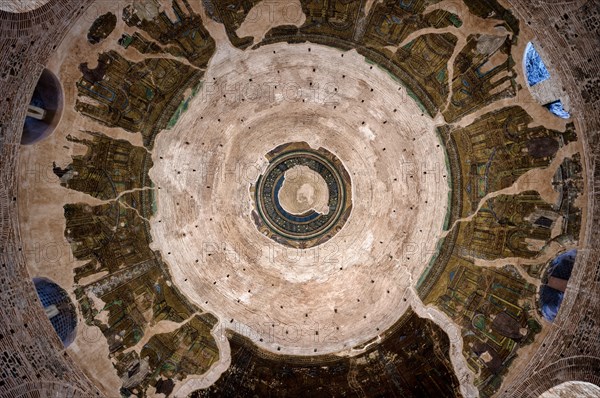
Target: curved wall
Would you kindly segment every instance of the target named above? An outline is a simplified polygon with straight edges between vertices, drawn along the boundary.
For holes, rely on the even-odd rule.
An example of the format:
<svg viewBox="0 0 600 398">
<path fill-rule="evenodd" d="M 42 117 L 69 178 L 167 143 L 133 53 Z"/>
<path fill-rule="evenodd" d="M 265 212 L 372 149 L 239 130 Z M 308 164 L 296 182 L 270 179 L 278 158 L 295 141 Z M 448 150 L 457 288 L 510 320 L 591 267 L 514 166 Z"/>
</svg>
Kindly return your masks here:
<svg viewBox="0 0 600 398">
<path fill-rule="evenodd" d="M 8 375 L 0 380 L 0 396 L 12 397 L 61 396 L 83 397 L 100 396 L 100 392 L 78 368 L 65 352 L 62 344 L 39 303 L 34 286 L 25 264 L 18 223 L 16 201 L 17 189 L 16 172 L 20 144 L 26 112 L 36 84 L 50 55 L 77 18 L 92 1 L 82 0 L 54 0 L 26 14 L 13 14 L 0 11 L 0 34 L 3 50 L 0 54 L 0 82 L 3 94 L 0 99 L 0 277 L 3 287 L 0 293 L 0 343 L 5 354 L 1 356 L 0 365 L 4 369 L 11 369 Z"/>
<path fill-rule="evenodd" d="M 79 15 L 92 2 L 88 0 L 55 0 L 27 14 L 20 15 L 0 12 L 0 34 L 3 50 L 0 54 L 0 82 L 6 95 L 0 98 L 0 215 L 0 276 L 3 286 L 0 296 L 0 342 L 5 352 L 0 361 L 1 367 L 13 370 L 0 384 L 0 395 L 9 397 L 32 396 L 92 396 L 101 394 L 62 350 L 62 346 L 40 306 L 26 268 L 20 240 L 16 203 L 17 184 L 15 171 L 26 109 L 39 76 L 50 54 Z M 549 1 L 519 2 L 512 0 L 513 8 L 537 35 L 544 39 L 544 48 L 551 73 L 558 73 L 571 100 L 571 113 L 579 117 L 581 131 L 588 150 L 586 158 L 587 180 L 590 194 L 585 237 L 563 304 L 552 329 L 539 349 L 522 369 L 514 369 L 499 395 L 509 397 L 536 397 L 564 381 L 583 380 L 598 384 L 600 371 L 600 324 L 598 315 L 600 300 L 600 248 L 593 243 L 600 241 L 600 211 L 595 204 L 595 189 L 600 186 L 600 171 L 596 173 L 600 135 L 600 93 L 598 80 L 600 65 L 596 49 L 600 46 L 600 16 L 595 1 L 561 1 L 558 7 Z"/>
</svg>

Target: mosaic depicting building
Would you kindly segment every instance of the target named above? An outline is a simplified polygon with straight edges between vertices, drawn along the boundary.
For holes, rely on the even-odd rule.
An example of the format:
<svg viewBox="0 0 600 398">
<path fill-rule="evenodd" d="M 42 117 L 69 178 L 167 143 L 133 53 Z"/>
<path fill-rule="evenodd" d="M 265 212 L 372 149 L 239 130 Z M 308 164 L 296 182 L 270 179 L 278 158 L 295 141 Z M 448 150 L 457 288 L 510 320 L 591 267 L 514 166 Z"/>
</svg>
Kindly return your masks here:
<svg viewBox="0 0 600 398">
<path fill-rule="evenodd" d="M 0 8 L 0 397 L 404 397 L 583 397 L 600 397 L 600 212 L 595 191 L 600 188 L 600 57 L 600 2 L 590 0 L 2 0 Z"/>
</svg>

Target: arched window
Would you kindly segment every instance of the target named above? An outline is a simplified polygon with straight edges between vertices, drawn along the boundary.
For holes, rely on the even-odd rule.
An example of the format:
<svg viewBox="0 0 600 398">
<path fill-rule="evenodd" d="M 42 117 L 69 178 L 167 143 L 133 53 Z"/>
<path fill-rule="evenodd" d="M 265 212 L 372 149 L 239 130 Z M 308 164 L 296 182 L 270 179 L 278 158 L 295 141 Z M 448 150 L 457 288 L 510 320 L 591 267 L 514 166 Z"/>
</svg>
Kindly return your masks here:
<svg viewBox="0 0 600 398">
<path fill-rule="evenodd" d="M 534 98 L 543 106 L 556 116 L 562 118 L 567 119 L 571 117 L 569 112 L 565 108 L 564 104 L 560 97 L 561 95 L 557 87 L 558 83 L 551 75 L 545 63 L 532 42 L 529 42 L 526 46 L 523 63 L 527 84 Z"/>
<path fill-rule="evenodd" d="M 76 334 L 77 316 L 75 308 L 67 292 L 58 285 L 47 278 L 34 278 L 33 280 L 38 296 L 47 315 L 54 329 L 66 348 L 71 342 L 72 344 Z"/>
<path fill-rule="evenodd" d="M 24 125 L 21 140 L 21 144 L 26 145 L 31 145 L 43 139 L 51 134 L 57 126 L 61 116 L 63 107 L 63 92 L 58 78 L 49 69 L 44 69 L 39 79 L 31 99 Z"/>
<path fill-rule="evenodd" d="M 547 320 L 551 322 L 555 319 L 562 303 L 567 286 L 567 283 L 571 275 L 577 254 L 577 250 L 571 250 L 561 254 L 551 261 L 548 267 L 546 274 L 543 279 L 543 284 L 540 288 L 540 308 L 542 316 Z"/>
<path fill-rule="evenodd" d="M 551 78 L 546 66 L 543 61 L 541 57 L 535 48 L 533 43 L 529 42 L 526 47 L 525 54 L 525 68 L 528 85 L 531 87 L 535 85 Z"/>
</svg>

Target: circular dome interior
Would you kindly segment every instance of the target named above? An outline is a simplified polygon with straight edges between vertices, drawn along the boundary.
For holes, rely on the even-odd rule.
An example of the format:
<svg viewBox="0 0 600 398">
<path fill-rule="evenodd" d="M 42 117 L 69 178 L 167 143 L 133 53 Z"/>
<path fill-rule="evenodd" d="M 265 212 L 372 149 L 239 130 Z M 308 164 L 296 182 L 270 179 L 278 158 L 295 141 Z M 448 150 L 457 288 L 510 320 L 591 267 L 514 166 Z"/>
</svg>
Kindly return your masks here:
<svg viewBox="0 0 600 398">
<path fill-rule="evenodd" d="M 52 0 L 38 4 L 0 6 L 2 40 L 0 117 L 2 280 L 5 284 L 0 339 L 6 372 L 0 379 L 0 395 L 141 397 L 270 396 L 536 397 L 563 396 L 566 386 L 581 384 L 582 394 L 600 384 L 600 323 L 596 321 L 600 287 L 595 171 L 600 99 L 598 76 L 600 61 L 590 56 L 600 43 L 600 7 L 593 1 L 519 3 L 501 0 L 429 0 L 245 1 L 133 0 L 124 2 Z"/>
</svg>

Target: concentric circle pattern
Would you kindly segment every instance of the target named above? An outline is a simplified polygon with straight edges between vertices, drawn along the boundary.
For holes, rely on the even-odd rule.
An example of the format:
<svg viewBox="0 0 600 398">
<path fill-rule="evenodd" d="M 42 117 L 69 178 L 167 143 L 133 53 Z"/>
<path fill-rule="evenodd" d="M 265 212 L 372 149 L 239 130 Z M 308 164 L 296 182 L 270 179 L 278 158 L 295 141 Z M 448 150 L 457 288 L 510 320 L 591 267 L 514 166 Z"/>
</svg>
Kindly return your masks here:
<svg viewBox="0 0 600 398">
<path fill-rule="evenodd" d="M 160 252 L 169 266 L 173 282 L 193 302 L 224 320 L 227 326 L 250 338 L 261 348 L 277 354 L 306 355 L 331 354 L 367 342 L 394 324 L 411 306 L 406 289 L 428 266 L 447 217 L 449 182 L 444 152 L 433 122 L 399 84 L 390 86 L 388 73 L 365 62 L 356 52 L 343 53 L 325 46 L 276 44 L 253 51 L 230 54 L 222 63 L 217 53 L 209 66 L 206 79 L 210 83 L 189 100 L 188 109 L 168 133 L 157 135 L 149 177 L 156 186 L 156 213 L 150 220 L 151 248 Z M 327 188 L 325 207 L 320 204 L 319 184 L 331 180 L 303 164 L 290 168 L 276 198 L 292 217 L 310 212 L 311 206 L 294 208 L 283 196 L 288 190 L 296 200 L 295 180 L 307 180 L 314 188 L 315 213 L 337 222 L 322 236 L 314 238 L 315 246 L 301 248 L 302 239 L 285 241 L 264 224 L 257 211 L 257 188 L 273 170 L 286 168 L 277 160 L 295 156 L 293 152 L 304 153 L 303 161 L 314 159 L 327 166 L 346 198 L 335 206 L 329 206 L 337 196 Z M 381 113 L 362 113 L 364 99 L 372 103 Z M 268 190 L 268 198 L 275 198 L 275 179 Z M 250 77 L 238 72 L 253 64 Z M 265 321 L 276 325 L 265 330 Z M 257 218 L 265 229 L 257 228 Z"/>
<path fill-rule="evenodd" d="M 333 397 L 537 398 L 572 393 L 592 395 L 600 381 L 600 266 L 598 189 L 599 184 L 600 64 L 593 50 L 599 48 L 600 6 L 595 0 L 517 2 L 513 0 L 201 0 L 13 0 L 0 5 L 0 123 L 0 367 L 0 396 L 13 397 Z M 49 281 L 45 294 L 39 281 Z"/>
<path fill-rule="evenodd" d="M 341 229 L 350 214 L 352 193 L 350 178 L 342 163 L 335 156 L 325 149 L 313 150 L 305 143 L 293 143 L 283 145 L 270 152 L 267 157 L 270 161 L 268 169 L 259 178 L 253 190 L 254 199 L 256 204 L 256 213 L 252 213 L 260 231 L 274 240 L 292 247 L 305 249 L 327 241 Z M 327 187 L 327 209 L 322 214 L 313 208 L 299 215 L 288 212 L 280 203 L 280 193 L 285 181 L 304 180 L 302 165 L 321 176 Z M 313 202 L 314 188 L 316 181 L 311 181 L 309 176 L 309 181 L 297 187 L 296 196 L 303 195 L 302 189 L 310 190 L 301 200 Z"/>
</svg>

